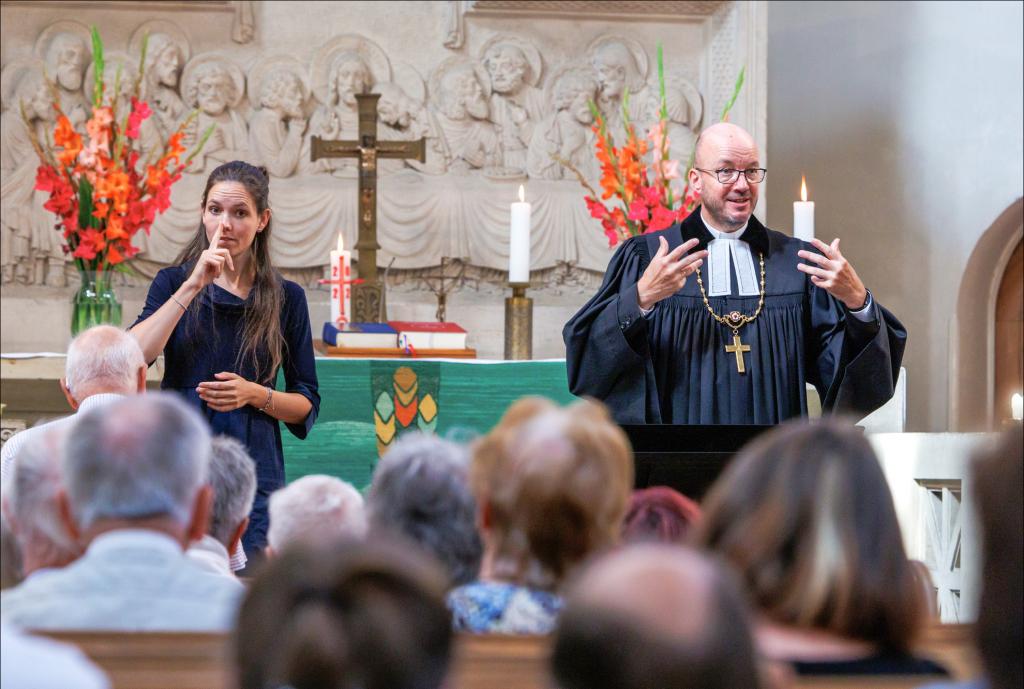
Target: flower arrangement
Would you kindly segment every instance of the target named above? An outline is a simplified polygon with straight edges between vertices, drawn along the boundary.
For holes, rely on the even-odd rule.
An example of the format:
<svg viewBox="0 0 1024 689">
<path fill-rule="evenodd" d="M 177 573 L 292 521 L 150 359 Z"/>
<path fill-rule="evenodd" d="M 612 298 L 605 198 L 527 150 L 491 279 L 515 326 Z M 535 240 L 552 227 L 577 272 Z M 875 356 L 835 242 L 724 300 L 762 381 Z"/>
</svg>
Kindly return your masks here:
<svg viewBox="0 0 1024 689">
<path fill-rule="evenodd" d="M 688 178 L 695 159 L 692 152 L 684 170 L 678 160 L 669 160 L 668 116 L 662 46 L 658 43 L 657 58 L 660 104 L 657 121 L 641 139 L 629 114 L 629 91 L 625 91 L 622 103 L 625 143 L 617 148 L 604 118 L 594 102 L 589 103 L 594 122 L 596 155 L 601 169 L 600 194 L 590 185 L 580 171 L 564 159 L 556 159 L 572 171 L 588 192 L 584 199 L 591 216 L 600 221 L 610 247 L 629 237 L 665 229 L 688 216 L 700 202 L 690 188 Z M 740 70 L 732 96 L 723 109 L 721 120 L 725 122 L 744 82 L 744 69 Z M 682 178 L 684 185 L 681 191 L 674 190 L 672 182 Z M 619 206 L 611 208 L 604 203 L 615 196 Z M 643 158 L 650 152 L 650 164 Z"/>
<path fill-rule="evenodd" d="M 43 207 L 59 216 L 57 228 L 63 231 L 65 253 L 70 253 L 80 271 L 102 273 L 118 266 L 138 252 L 131 239 L 140 229 L 148 232 L 157 215 L 169 209 L 171 188 L 213 131 L 208 130 L 188 157 L 182 160 L 185 148 L 181 142 L 184 130 L 198 114 L 194 111 L 169 138 L 161 150 L 142 152 L 139 145 L 142 123 L 152 114 L 148 104 L 140 98 L 147 42 L 143 40 L 139 65 L 128 112 L 118 113 L 121 71 L 119 66 L 110 98 L 105 97 L 103 45 L 97 29 L 92 27 L 94 81 L 91 100 L 92 114 L 86 125 L 86 137 L 75 130 L 62 110 L 55 85 L 47 78 L 57 115 L 52 144 L 39 141 L 29 125 L 33 146 L 40 160 L 35 188 L 51 195 Z M 28 120 L 22 107 L 22 116 L 28 126 Z"/>
</svg>

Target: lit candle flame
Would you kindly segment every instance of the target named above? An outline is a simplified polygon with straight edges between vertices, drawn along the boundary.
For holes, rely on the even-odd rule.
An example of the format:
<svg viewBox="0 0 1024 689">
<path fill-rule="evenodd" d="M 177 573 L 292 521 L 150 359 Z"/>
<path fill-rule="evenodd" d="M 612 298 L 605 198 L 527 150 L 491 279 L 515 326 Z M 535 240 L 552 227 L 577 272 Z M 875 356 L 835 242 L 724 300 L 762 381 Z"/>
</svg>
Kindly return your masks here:
<svg viewBox="0 0 1024 689">
<path fill-rule="evenodd" d="M 343 252 L 344 248 L 343 236 L 340 232 L 338 236 L 337 248 L 337 252 L 339 253 Z"/>
<path fill-rule="evenodd" d="M 525 202 L 525 193 L 524 186 L 521 184 L 519 188 L 518 194 L 520 203 L 521 202 Z"/>
<path fill-rule="evenodd" d="M 804 176 L 802 176 L 801 189 L 801 201 L 806 202 L 807 200 L 807 190 L 806 181 Z"/>
</svg>

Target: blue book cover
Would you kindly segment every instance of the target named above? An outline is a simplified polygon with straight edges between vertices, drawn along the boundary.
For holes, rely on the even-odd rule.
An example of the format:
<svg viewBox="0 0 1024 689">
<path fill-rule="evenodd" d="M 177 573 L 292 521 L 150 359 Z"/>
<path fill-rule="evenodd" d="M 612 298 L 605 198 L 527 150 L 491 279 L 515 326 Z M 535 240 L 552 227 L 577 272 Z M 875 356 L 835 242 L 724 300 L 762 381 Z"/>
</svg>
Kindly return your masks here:
<svg viewBox="0 0 1024 689">
<path fill-rule="evenodd" d="M 397 347 L 398 332 L 386 323 L 348 323 L 339 329 L 334 323 L 325 322 L 323 330 L 323 341 L 327 344 L 337 347 L 380 348 L 393 348 Z"/>
</svg>

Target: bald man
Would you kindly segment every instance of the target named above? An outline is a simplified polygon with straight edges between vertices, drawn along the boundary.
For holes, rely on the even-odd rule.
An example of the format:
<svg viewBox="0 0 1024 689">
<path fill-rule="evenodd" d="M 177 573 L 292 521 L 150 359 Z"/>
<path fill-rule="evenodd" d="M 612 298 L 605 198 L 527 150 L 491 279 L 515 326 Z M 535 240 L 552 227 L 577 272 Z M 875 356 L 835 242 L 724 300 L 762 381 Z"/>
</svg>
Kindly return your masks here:
<svg viewBox="0 0 1024 689">
<path fill-rule="evenodd" d="M 586 571 L 570 592 L 556 631 L 552 663 L 557 684 L 565 689 L 645 689 L 670 686 L 675 689 L 755 689 L 760 686 L 748 614 L 737 586 L 730 574 L 706 556 L 684 547 L 651 544 L 628 547 L 598 562 Z"/>
<path fill-rule="evenodd" d="M 754 139 L 736 124 L 720 123 L 705 129 L 698 139 L 694 166 L 688 176 L 702 204 L 682 222 L 667 229 L 626 240 L 612 259 L 599 292 L 567 323 L 563 331 L 570 391 L 604 400 L 619 423 L 714 424 L 776 424 L 788 418 L 807 415 L 806 382 L 817 387 L 824 413 L 841 412 L 864 416 L 885 403 L 893 394 L 906 341 L 906 330 L 893 315 L 877 303 L 839 249 L 839 242 L 804 241 L 766 228 L 752 215 L 765 174 Z"/>
</svg>

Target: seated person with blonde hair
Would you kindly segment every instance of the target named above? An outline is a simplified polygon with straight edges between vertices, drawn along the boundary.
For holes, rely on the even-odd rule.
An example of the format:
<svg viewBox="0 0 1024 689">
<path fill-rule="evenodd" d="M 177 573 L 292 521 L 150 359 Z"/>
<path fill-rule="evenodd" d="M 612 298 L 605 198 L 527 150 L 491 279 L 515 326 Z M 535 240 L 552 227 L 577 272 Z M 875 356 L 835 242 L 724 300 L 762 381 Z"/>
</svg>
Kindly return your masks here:
<svg viewBox="0 0 1024 689">
<path fill-rule="evenodd" d="M 366 535 L 367 527 L 364 500 L 358 491 L 351 485 L 337 478 L 323 475 L 309 475 L 301 478 L 274 492 L 269 500 L 268 558 L 279 554 L 287 547 L 299 542 L 316 544 L 341 538 L 361 539 Z"/>
<path fill-rule="evenodd" d="M 585 400 L 563 409 L 542 398 L 526 398 L 511 405 L 496 428 L 475 447 L 469 479 L 478 504 L 478 525 L 485 546 L 479 581 L 453 589 L 448 598 L 456 631 L 479 633 L 543 634 L 551 632 L 563 605 L 561 587 L 567 576 L 587 557 L 617 542 L 633 481 L 633 462 L 627 438 L 600 403 Z"/>
</svg>

